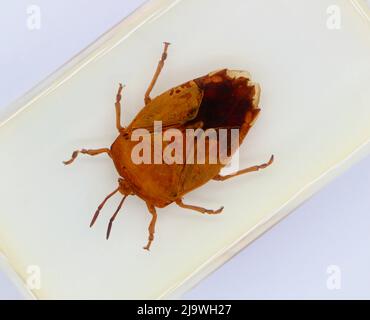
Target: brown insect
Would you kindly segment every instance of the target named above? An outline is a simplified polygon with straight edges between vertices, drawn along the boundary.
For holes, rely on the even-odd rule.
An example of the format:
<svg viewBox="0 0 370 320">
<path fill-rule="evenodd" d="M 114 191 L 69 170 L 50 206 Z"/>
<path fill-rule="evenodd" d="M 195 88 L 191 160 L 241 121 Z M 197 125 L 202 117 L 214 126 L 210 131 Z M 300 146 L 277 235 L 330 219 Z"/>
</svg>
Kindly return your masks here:
<svg viewBox="0 0 370 320">
<path fill-rule="evenodd" d="M 231 175 L 220 176 L 219 172 L 224 165 L 218 157 L 217 163 L 186 163 L 137 164 L 132 161 L 131 152 L 138 142 L 132 141 L 131 136 L 135 129 L 146 128 L 150 130 L 153 126 L 154 121 L 162 121 L 164 129 L 175 128 L 183 132 L 190 128 L 207 130 L 211 128 L 218 131 L 222 128 L 237 128 L 239 132 L 239 144 L 242 142 L 260 111 L 258 107 L 260 91 L 259 85 L 252 82 L 247 72 L 224 69 L 216 71 L 177 86 L 165 92 L 153 99 L 150 98 L 150 94 L 164 65 L 169 44 L 165 41 L 162 55 L 150 84 L 145 94 L 145 105 L 130 124 L 126 127 L 121 126 L 121 96 L 123 85 L 119 85 L 115 103 L 116 117 L 116 125 L 119 135 L 113 143 L 110 148 L 92 149 L 83 149 L 74 151 L 70 160 L 63 162 L 70 165 L 80 153 L 94 156 L 105 152 L 112 159 L 120 177 L 118 181 L 118 187 L 105 198 L 96 211 L 90 224 L 90 228 L 94 224 L 101 210 L 108 199 L 118 192 L 124 195 L 109 222 L 106 236 L 108 240 L 111 230 L 112 224 L 128 195 L 136 195 L 145 201 L 151 216 L 148 241 L 144 249 L 149 250 L 154 237 L 157 216 L 156 207 L 162 208 L 174 202 L 180 207 L 193 210 L 207 214 L 219 214 L 223 208 L 212 210 L 197 206 L 183 203 L 182 198 L 185 194 L 199 187 L 212 179 L 222 181 L 246 173 L 265 168 L 273 162 L 273 155 L 267 163 L 240 170 Z M 237 150 L 228 146 L 228 153 L 232 155 Z M 209 138 L 206 142 L 206 148 L 213 148 Z M 152 129 L 148 134 L 153 138 L 155 133 Z M 209 159 L 209 150 L 204 157 Z M 196 145 L 190 152 L 196 152 Z M 168 140 L 162 142 L 168 145 Z M 217 143 L 212 145 L 217 147 Z"/>
</svg>

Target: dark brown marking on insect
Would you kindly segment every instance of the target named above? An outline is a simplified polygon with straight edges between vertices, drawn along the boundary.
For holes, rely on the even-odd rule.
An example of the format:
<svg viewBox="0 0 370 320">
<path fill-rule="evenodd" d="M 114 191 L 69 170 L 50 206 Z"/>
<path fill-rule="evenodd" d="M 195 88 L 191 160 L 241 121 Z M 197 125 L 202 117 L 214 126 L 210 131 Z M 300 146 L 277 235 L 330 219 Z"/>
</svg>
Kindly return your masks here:
<svg viewBox="0 0 370 320">
<path fill-rule="evenodd" d="M 246 116 L 248 112 L 252 113 L 254 108 L 253 101 L 255 90 L 254 86 L 248 86 L 248 79 L 244 77 L 232 78 L 226 74 L 228 70 L 224 69 L 212 75 L 199 78 L 194 80 L 197 84 L 204 92 L 197 116 L 190 121 L 193 122 L 202 121 L 204 124 L 202 129 L 228 127 L 240 128 L 246 122 Z"/>
<path fill-rule="evenodd" d="M 172 96 L 174 92 L 174 88 L 172 88 L 169 93 L 170 96 Z"/>
<path fill-rule="evenodd" d="M 176 89 L 175 93 L 177 93 L 177 94 L 181 92 L 181 90 L 180 89 Z"/>
<path fill-rule="evenodd" d="M 187 93 L 180 96 L 178 97 L 180 98 L 185 99 L 189 100 L 187 99 L 191 99 L 192 95 L 190 92 L 187 92 Z"/>
<path fill-rule="evenodd" d="M 197 111 L 197 108 L 193 108 L 191 109 L 187 112 L 187 116 L 190 117 L 194 115 Z"/>
</svg>

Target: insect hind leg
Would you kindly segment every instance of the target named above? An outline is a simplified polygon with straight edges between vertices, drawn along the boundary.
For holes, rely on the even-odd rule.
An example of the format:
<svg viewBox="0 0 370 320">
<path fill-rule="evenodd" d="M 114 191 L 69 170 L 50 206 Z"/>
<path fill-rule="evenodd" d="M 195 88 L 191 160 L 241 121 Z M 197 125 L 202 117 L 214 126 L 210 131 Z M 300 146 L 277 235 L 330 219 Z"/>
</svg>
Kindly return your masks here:
<svg viewBox="0 0 370 320">
<path fill-rule="evenodd" d="M 177 199 L 176 202 L 177 205 L 183 208 L 192 210 L 197 211 L 203 214 L 218 214 L 222 212 L 223 208 L 223 207 L 218 208 L 220 209 L 214 210 L 208 209 L 201 207 L 193 205 L 184 204 L 182 201 L 182 199 Z"/>
<path fill-rule="evenodd" d="M 164 61 L 166 60 L 167 56 L 167 52 L 168 46 L 171 44 L 168 42 L 164 42 L 164 47 L 160 61 L 158 63 L 156 70 L 147 90 L 145 94 L 144 100 L 145 104 L 149 103 L 151 101 L 150 94 L 155 84 L 164 65 Z"/>
<path fill-rule="evenodd" d="M 111 156 L 110 149 L 106 148 L 102 148 L 98 149 L 86 149 L 76 150 L 73 152 L 70 160 L 64 161 L 62 162 L 66 165 L 68 165 L 70 164 L 77 158 L 78 154 L 82 153 L 83 154 L 87 154 L 93 156 L 104 153 L 106 153 L 110 156 Z"/>
<path fill-rule="evenodd" d="M 269 160 L 269 161 L 260 165 L 257 165 L 243 169 L 238 171 L 233 174 L 223 176 L 219 175 L 219 174 L 214 177 L 213 180 L 222 181 L 235 177 L 239 175 L 251 172 L 257 171 L 261 169 L 263 169 L 269 166 L 273 163 L 274 159 L 274 156 L 272 155 Z"/>
<path fill-rule="evenodd" d="M 118 89 L 116 97 L 115 107 L 116 115 L 116 126 L 117 130 L 121 133 L 124 129 L 124 128 L 121 124 L 121 106 L 122 90 L 124 87 L 125 86 L 120 83 Z"/>
</svg>

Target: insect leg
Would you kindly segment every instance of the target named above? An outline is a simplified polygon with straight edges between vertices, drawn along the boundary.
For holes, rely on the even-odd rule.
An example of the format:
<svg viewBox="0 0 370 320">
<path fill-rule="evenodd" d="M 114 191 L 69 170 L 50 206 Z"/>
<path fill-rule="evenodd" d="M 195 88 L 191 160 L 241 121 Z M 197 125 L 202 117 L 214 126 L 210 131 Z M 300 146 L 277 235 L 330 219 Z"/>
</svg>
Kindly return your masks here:
<svg viewBox="0 0 370 320">
<path fill-rule="evenodd" d="M 155 228 L 155 226 L 157 218 L 157 214 L 155 208 L 152 204 L 148 203 L 147 204 L 148 209 L 152 216 L 152 218 L 150 224 L 148 228 L 149 234 L 147 246 L 143 247 L 144 249 L 149 251 L 150 247 L 151 244 L 154 238 Z"/>
<path fill-rule="evenodd" d="M 103 148 L 99 149 L 85 149 L 77 150 L 72 153 L 71 159 L 67 161 L 63 161 L 64 164 L 67 165 L 71 164 L 77 157 L 79 153 L 86 154 L 93 156 L 103 153 L 107 153 L 110 157 L 111 156 L 110 151 L 108 148 Z"/>
<path fill-rule="evenodd" d="M 233 174 L 223 176 L 219 175 L 219 174 L 214 177 L 213 180 L 222 181 L 243 174 L 260 170 L 265 168 L 272 164 L 273 160 L 274 160 L 274 156 L 272 155 L 268 162 L 260 165 L 256 165 L 251 167 L 240 170 Z"/>
<path fill-rule="evenodd" d="M 218 214 L 222 212 L 223 208 L 224 207 L 221 207 L 217 210 L 212 210 L 197 206 L 185 204 L 182 201 L 182 199 L 177 199 L 176 202 L 177 205 L 183 208 L 188 209 L 194 210 L 200 212 L 204 214 L 204 213 L 209 214 Z"/>
<path fill-rule="evenodd" d="M 109 198 L 110 198 L 116 193 L 119 191 L 119 188 L 117 188 L 107 196 L 106 197 L 103 201 L 98 207 L 94 215 L 90 224 L 90 226 L 91 228 L 94 224 L 100 213 L 100 211 L 103 207 Z"/>
<path fill-rule="evenodd" d="M 166 42 L 164 42 L 164 47 L 162 55 L 160 60 L 158 63 L 157 68 L 149 86 L 145 94 L 144 100 L 145 104 L 149 103 L 151 101 L 150 94 L 155 84 L 162 69 L 164 65 L 164 62 L 167 57 L 167 50 L 170 43 Z"/>
<path fill-rule="evenodd" d="M 113 222 L 115 219 L 122 206 L 124 201 L 127 196 L 128 195 L 125 195 L 120 202 L 118 207 L 117 208 L 115 212 L 111 218 L 109 222 L 106 235 L 106 238 L 108 241 L 110 234 Z"/>
<path fill-rule="evenodd" d="M 124 86 L 120 83 L 116 97 L 115 107 L 116 113 L 116 127 L 120 133 L 124 129 L 121 125 L 121 102 L 121 97 L 122 97 L 121 93 Z"/>
</svg>

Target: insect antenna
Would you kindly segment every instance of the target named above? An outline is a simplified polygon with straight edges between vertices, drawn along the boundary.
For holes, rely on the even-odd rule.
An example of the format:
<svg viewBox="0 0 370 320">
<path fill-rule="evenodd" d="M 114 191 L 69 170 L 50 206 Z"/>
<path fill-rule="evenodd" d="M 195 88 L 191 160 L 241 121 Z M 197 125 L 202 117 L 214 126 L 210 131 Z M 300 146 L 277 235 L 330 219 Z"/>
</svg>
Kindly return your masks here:
<svg viewBox="0 0 370 320">
<path fill-rule="evenodd" d="M 106 235 L 106 236 L 107 241 L 109 238 L 112 226 L 113 223 L 118 213 L 122 206 L 125 199 L 126 199 L 127 195 L 125 195 L 120 202 L 115 212 L 111 218 L 109 222 Z"/>
<path fill-rule="evenodd" d="M 106 197 L 103 201 L 98 207 L 94 215 L 90 224 L 90 227 L 92 227 L 97 219 L 100 213 L 100 211 L 103 207 L 109 198 L 113 196 L 113 195 L 119 191 L 119 188 L 117 188 L 111 193 L 107 196 Z"/>
</svg>

